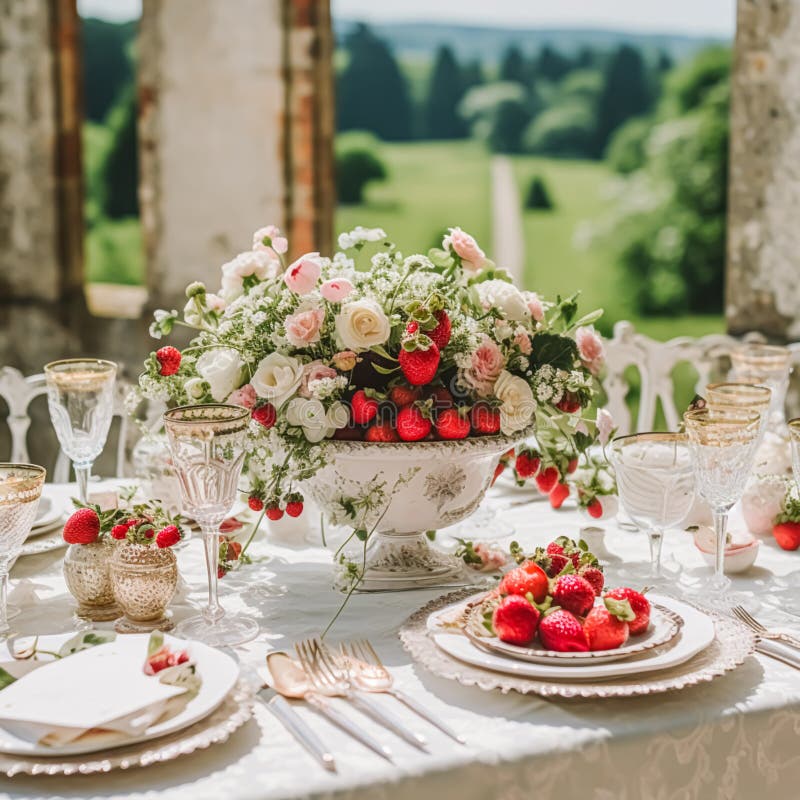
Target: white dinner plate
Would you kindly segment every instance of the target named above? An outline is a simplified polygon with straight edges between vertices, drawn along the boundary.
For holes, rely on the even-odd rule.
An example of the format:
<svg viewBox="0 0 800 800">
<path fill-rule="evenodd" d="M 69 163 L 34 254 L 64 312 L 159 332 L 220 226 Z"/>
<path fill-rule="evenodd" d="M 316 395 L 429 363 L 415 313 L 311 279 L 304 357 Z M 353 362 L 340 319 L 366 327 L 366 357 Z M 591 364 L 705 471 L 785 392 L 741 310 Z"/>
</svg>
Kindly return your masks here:
<svg viewBox="0 0 800 800">
<path fill-rule="evenodd" d="M 191 660 L 195 663 L 202 682 L 199 692 L 177 715 L 152 726 L 141 736 L 127 738 L 117 743 L 113 747 L 123 747 L 178 731 L 204 718 L 215 710 L 233 688 L 239 676 L 239 666 L 229 655 L 196 641 L 187 641 L 165 634 L 165 642 L 174 650 L 188 650 Z M 62 747 L 49 747 L 18 738 L 0 726 L 0 752 L 17 755 L 32 756 L 67 756 L 110 749 L 108 743 L 87 742 L 67 745 Z M 115 641 L 98 647 L 113 647 L 120 652 L 118 658 L 141 658 L 143 666 L 146 658 L 149 634 L 128 634 L 117 637 Z M 57 651 L 63 643 L 74 636 L 73 633 L 39 636 L 38 649 Z M 0 647 L 0 661 L 10 660 L 7 646 L 3 643 Z M 22 647 L 27 638 L 19 638 L 16 647 Z M 113 670 L 108 678 L 113 681 Z"/>
<path fill-rule="evenodd" d="M 585 665 L 570 666 L 533 663 L 488 652 L 476 646 L 463 633 L 454 633 L 443 624 L 447 619 L 451 620 L 467 601 L 462 601 L 432 614 L 428 619 L 428 630 L 438 647 L 448 654 L 466 663 L 492 671 L 528 677 L 570 681 L 593 680 L 661 670 L 676 666 L 688 660 L 711 644 L 715 637 L 714 620 L 694 607 L 670 597 L 653 595 L 648 597 L 652 602 L 674 611 L 683 618 L 683 626 L 677 636 L 670 643 L 621 661 L 599 664 L 593 662 Z"/>
<path fill-rule="evenodd" d="M 590 663 L 595 664 L 608 663 L 625 659 L 671 642 L 678 634 L 683 623 L 682 617 L 677 613 L 656 603 L 651 603 L 650 625 L 643 634 L 630 637 L 624 646 L 611 650 L 576 652 L 561 652 L 544 648 L 538 641 L 530 646 L 519 646 L 503 642 L 498 637 L 479 636 L 472 632 L 469 625 L 465 628 L 465 634 L 475 646 L 504 657 L 540 664 L 557 664 L 565 666 L 580 666 Z M 473 618 L 473 625 L 481 626 L 480 620 L 475 620 L 475 616 L 481 614 L 480 606 L 477 606 L 470 612 Z"/>
</svg>

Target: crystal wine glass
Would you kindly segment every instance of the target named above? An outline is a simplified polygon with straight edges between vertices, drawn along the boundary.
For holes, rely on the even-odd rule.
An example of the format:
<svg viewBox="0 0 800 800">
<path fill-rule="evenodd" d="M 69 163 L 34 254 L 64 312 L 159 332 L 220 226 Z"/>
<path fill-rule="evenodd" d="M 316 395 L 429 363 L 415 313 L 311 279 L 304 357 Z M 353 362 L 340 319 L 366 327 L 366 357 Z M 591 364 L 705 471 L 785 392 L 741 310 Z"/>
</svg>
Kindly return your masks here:
<svg viewBox="0 0 800 800">
<path fill-rule="evenodd" d="M 770 388 L 772 392 L 769 414 L 772 428 L 785 429 L 785 402 L 791 369 L 791 351 L 785 347 L 755 343 L 745 343 L 735 348 L 730 355 L 732 367 L 731 378 L 736 381 L 748 383 L 761 384 Z"/>
<path fill-rule="evenodd" d="M 94 359 L 68 359 L 48 363 L 44 369 L 46 379 L 49 411 L 62 450 L 72 461 L 78 487 L 78 496 L 82 503 L 87 503 L 88 483 L 92 465 L 105 446 L 113 414 L 113 393 L 118 365 L 109 361 Z"/>
<path fill-rule="evenodd" d="M 724 573 L 724 560 L 728 515 L 734 504 L 741 499 L 754 460 L 760 425 L 760 415 L 754 410 L 707 407 L 686 412 L 684 416 L 698 493 L 710 506 L 713 514 L 716 541 L 714 574 L 709 583 L 710 592 L 707 598 L 712 604 L 725 607 L 728 603 L 727 591 L 731 583 Z"/>
<path fill-rule="evenodd" d="M 627 514 L 638 528 L 647 532 L 649 539 L 651 560 L 648 574 L 638 576 L 652 583 L 662 581 L 661 558 L 664 531 L 679 524 L 690 511 L 694 498 L 694 475 L 686 434 L 669 433 L 640 433 L 615 438 L 611 444 L 610 453 L 616 476 L 619 498 Z"/>
<path fill-rule="evenodd" d="M 763 440 L 763 436 L 767 425 L 773 392 L 768 386 L 749 383 L 724 382 L 709 384 L 706 389 L 706 398 L 709 406 L 716 407 L 747 409 L 758 412 L 760 416 L 759 442 Z"/>
<path fill-rule="evenodd" d="M 225 619 L 225 612 L 218 600 L 218 578 L 219 526 L 234 504 L 245 454 L 245 444 L 250 412 L 243 407 L 223 404 L 210 404 L 179 407 L 168 411 L 163 415 L 174 466 L 180 485 L 184 512 L 194 518 L 201 527 L 205 546 L 208 586 L 208 603 L 202 614 L 188 619 L 179 625 L 178 634 L 213 646 L 231 646 L 252 640 L 258 633 L 258 626 L 254 620 L 245 618 Z"/>
<path fill-rule="evenodd" d="M 46 474 L 44 467 L 26 464 L 0 463 L 0 637 L 8 636 L 9 630 L 7 611 L 7 595 L 9 571 L 32 527 L 36 514 Z"/>
<path fill-rule="evenodd" d="M 794 418 L 788 422 L 791 443 L 792 461 L 793 473 L 797 491 L 800 493 L 800 418 Z"/>
</svg>

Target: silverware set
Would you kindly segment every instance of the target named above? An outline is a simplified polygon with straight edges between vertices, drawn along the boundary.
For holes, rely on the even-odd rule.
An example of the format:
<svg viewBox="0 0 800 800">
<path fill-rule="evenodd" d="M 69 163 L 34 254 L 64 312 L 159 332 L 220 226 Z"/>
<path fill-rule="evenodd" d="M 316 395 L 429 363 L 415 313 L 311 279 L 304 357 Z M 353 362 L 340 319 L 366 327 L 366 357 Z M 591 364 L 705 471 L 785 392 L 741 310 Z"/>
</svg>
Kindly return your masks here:
<svg viewBox="0 0 800 800">
<path fill-rule="evenodd" d="M 340 698 L 410 745 L 427 753 L 427 742 L 424 736 L 408 728 L 399 718 L 373 700 L 369 695 L 378 693 L 390 695 L 427 722 L 459 743 L 464 744 L 463 739 L 416 701 L 395 687 L 393 677 L 369 642 L 364 640 L 342 644 L 336 652 L 319 639 L 309 639 L 295 645 L 296 661 L 284 653 L 271 653 L 267 658 L 273 686 L 263 688 L 259 696 L 274 714 L 305 748 L 328 771 L 337 771 L 334 756 L 298 714 L 286 698 L 303 700 L 335 726 L 382 758 L 392 762 L 394 757 L 388 746 L 377 740 L 331 703 L 329 698 Z"/>
<path fill-rule="evenodd" d="M 800 653 L 796 656 L 788 651 L 784 653 L 771 648 L 764 647 L 761 641 L 779 642 L 800 652 L 800 639 L 782 631 L 773 631 L 767 628 L 757 620 L 742 605 L 736 605 L 731 609 L 732 615 L 745 625 L 757 635 L 758 639 L 756 646 L 757 652 L 772 658 L 796 669 L 800 670 Z"/>
</svg>

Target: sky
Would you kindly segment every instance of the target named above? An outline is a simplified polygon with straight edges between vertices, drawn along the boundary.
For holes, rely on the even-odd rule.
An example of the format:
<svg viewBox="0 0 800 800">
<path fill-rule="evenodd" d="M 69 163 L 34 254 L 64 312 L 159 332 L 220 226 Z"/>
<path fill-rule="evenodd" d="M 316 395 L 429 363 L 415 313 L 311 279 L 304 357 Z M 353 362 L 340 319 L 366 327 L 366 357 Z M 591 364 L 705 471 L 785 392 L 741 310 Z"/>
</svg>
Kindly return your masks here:
<svg viewBox="0 0 800 800">
<path fill-rule="evenodd" d="M 374 22 L 411 21 L 436 21 L 490 27 L 554 28 L 561 27 L 606 28 L 618 30 L 678 33 L 732 37 L 735 29 L 735 0 L 331 0 L 334 15 Z M 78 0 L 79 11 L 84 16 L 98 16 L 109 20 L 120 21 L 138 17 L 141 10 L 141 0 Z"/>
</svg>

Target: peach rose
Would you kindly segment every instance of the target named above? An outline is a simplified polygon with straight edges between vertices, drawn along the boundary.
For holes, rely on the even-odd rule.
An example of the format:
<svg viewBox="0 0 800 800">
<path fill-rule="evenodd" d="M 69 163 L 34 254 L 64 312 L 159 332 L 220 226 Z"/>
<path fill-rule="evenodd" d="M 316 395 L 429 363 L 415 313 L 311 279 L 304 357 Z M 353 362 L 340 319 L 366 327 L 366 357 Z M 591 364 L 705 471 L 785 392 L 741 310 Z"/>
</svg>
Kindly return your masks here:
<svg viewBox="0 0 800 800">
<path fill-rule="evenodd" d="M 523 294 L 529 311 L 534 320 L 538 322 L 544 318 L 544 309 L 543 304 L 537 293 L 533 292 L 524 292 Z"/>
<path fill-rule="evenodd" d="M 256 392 L 253 386 L 248 383 L 231 393 L 228 397 L 225 402 L 232 405 L 237 405 L 252 409 L 255 405 L 257 398 Z"/>
<path fill-rule="evenodd" d="M 487 397 L 492 393 L 495 382 L 505 366 L 505 362 L 499 346 L 485 334 L 482 341 L 472 355 L 470 367 L 462 372 L 462 379 L 481 397 Z"/>
<path fill-rule="evenodd" d="M 286 338 L 293 347 L 304 347 L 320 340 L 320 330 L 325 313 L 323 308 L 310 308 L 305 310 L 300 310 L 294 314 L 286 317 L 285 322 Z"/>
<path fill-rule="evenodd" d="M 530 337 L 525 330 L 519 329 L 515 334 L 513 342 L 520 350 L 523 355 L 530 355 L 532 348 Z"/>
<path fill-rule="evenodd" d="M 320 291 L 324 299 L 330 302 L 341 302 L 352 292 L 354 287 L 348 279 L 341 278 L 325 281 L 321 286 Z"/>
<path fill-rule="evenodd" d="M 352 351 L 346 350 L 335 354 L 332 360 L 337 369 L 343 372 L 348 372 L 355 368 L 357 361 L 357 355 Z"/>
<path fill-rule="evenodd" d="M 602 339 L 592 326 L 587 327 L 579 327 L 576 331 L 575 337 L 581 359 L 587 368 L 595 376 L 603 365 L 605 353 Z"/>
<path fill-rule="evenodd" d="M 308 386 L 314 381 L 330 378 L 335 378 L 338 373 L 332 368 L 326 365 L 321 361 L 317 360 L 305 365 L 303 369 L 300 386 L 298 390 L 298 395 L 304 398 L 310 398 L 311 394 Z"/>
<path fill-rule="evenodd" d="M 321 269 L 318 261 L 319 253 L 315 252 L 303 255 L 289 266 L 284 273 L 284 280 L 289 289 L 298 295 L 308 295 L 316 286 L 321 273 Z"/>
<path fill-rule="evenodd" d="M 451 249 L 461 260 L 463 268 L 468 272 L 476 272 L 484 266 L 486 259 L 484 251 L 479 247 L 473 236 L 456 227 L 450 229 L 450 233 L 444 237 L 443 244 L 444 249 Z"/>
</svg>

